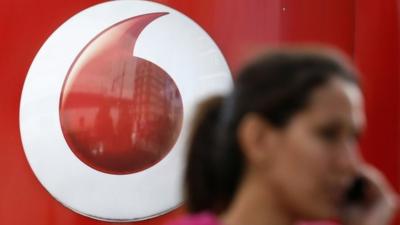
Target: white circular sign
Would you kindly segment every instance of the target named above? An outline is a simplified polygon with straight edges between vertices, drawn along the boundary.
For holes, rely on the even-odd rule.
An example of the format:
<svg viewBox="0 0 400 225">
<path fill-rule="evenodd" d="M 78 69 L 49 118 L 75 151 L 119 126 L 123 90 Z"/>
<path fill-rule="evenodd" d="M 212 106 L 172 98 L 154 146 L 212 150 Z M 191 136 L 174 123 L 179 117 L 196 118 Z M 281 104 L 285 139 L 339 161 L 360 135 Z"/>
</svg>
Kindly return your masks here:
<svg viewBox="0 0 400 225">
<path fill-rule="evenodd" d="M 160 4 L 146 1 L 111 1 L 94 6 L 75 15 L 57 29 L 48 39 L 37 54 L 29 70 L 23 88 L 20 106 L 20 129 L 24 150 L 30 165 L 40 182 L 53 197 L 70 209 L 86 216 L 105 221 L 134 221 L 154 217 L 176 208 L 182 202 L 182 177 L 185 155 L 184 149 L 195 105 L 208 96 L 227 92 L 233 84 L 228 66 L 222 54 L 210 36 L 198 25 L 180 12 Z M 182 128 L 175 144 L 170 151 L 159 163 L 139 172 L 120 175 L 101 172 L 82 162 L 71 150 L 64 137 L 60 121 L 60 98 L 66 77 L 75 60 L 83 49 L 97 36 L 114 25 L 131 18 L 153 13 L 165 13 L 147 25 L 137 38 L 132 55 L 152 62 L 168 73 L 175 83 L 181 94 L 183 107 L 183 116 Z"/>
</svg>

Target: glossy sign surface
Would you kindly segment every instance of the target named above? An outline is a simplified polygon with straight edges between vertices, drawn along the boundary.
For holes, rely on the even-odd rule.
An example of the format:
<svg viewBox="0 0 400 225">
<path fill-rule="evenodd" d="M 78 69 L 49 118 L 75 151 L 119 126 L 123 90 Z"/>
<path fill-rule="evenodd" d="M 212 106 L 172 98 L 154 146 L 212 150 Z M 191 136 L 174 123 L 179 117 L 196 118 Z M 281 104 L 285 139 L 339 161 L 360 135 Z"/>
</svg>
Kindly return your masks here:
<svg viewBox="0 0 400 225">
<path fill-rule="evenodd" d="M 60 105 L 60 116 L 63 133 L 69 146 L 76 156 L 88 165 L 97 170 L 113 174 L 127 174 L 144 170 L 158 162 L 167 154 L 175 143 L 181 129 L 183 113 L 182 101 L 178 88 L 170 76 L 161 68 L 152 62 L 132 55 L 136 41 L 142 30 L 151 22 L 167 13 L 152 13 L 125 20 L 107 29 L 93 39 L 81 52 L 73 64 L 65 80 Z"/>
</svg>

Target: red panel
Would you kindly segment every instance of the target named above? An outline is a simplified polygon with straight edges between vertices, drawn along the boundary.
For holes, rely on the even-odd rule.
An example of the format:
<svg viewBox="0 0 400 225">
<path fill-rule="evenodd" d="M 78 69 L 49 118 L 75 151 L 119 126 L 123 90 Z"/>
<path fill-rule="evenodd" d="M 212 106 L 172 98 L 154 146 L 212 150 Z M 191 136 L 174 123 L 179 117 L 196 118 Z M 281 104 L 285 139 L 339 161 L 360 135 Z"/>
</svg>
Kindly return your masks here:
<svg viewBox="0 0 400 225">
<path fill-rule="evenodd" d="M 399 53 L 400 48 L 399 33 L 399 13 L 395 0 L 380 1 L 368 0 L 357 0 L 357 12 L 355 44 L 355 60 L 363 75 L 368 126 L 366 135 L 362 144 L 362 149 L 366 159 L 374 164 L 384 172 L 398 191 L 400 190 L 400 142 L 399 138 L 400 124 L 400 93 L 399 64 L 400 60 Z M 399 215 L 396 224 L 400 224 L 400 219 Z"/>
<path fill-rule="evenodd" d="M 357 1 L 358 14 L 355 52 L 355 60 L 361 71 L 364 76 L 364 88 L 366 99 L 368 122 L 368 132 L 365 139 L 363 149 L 368 160 L 374 163 L 384 170 L 396 186 L 400 184 L 398 179 L 399 173 L 392 173 L 399 170 L 398 160 L 399 158 L 399 130 L 397 125 L 400 124 L 399 117 L 399 48 L 397 15 L 395 1 L 364 1 Z"/>
<path fill-rule="evenodd" d="M 354 4 L 354 0 L 342 0 L 330 1 L 308 0 L 290 1 L 292 0 L 282 0 L 282 22 L 281 29 L 282 41 L 289 43 L 316 43 L 332 45 L 341 49 L 351 56 L 353 54 L 354 42 L 354 34 L 355 30 L 354 25 L 355 15 Z"/>
<path fill-rule="evenodd" d="M 211 35 L 223 52 L 232 70 L 236 71 L 247 58 L 265 47 L 286 43 L 315 42 L 326 43 L 339 47 L 354 57 L 363 72 L 368 118 L 368 130 L 362 147 L 367 159 L 383 170 L 393 184 L 400 187 L 399 146 L 400 114 L 399 77 L 399 7 L 394 0 L 377 1 L 373 0 L 251 0 L 209 0 L 195 1 L 175 0 L 156 0 L 182 12 L 197 22 Z M 65 224 L 111 224 L 90 219 L 79 215 L 67 209 L 53 199 L 37 181 L 25 158 L 19 135 L 18 118 L 19 100 L 24 79 L 32 60 L 42 44 L 53 31 L 71 16 L 88 7 L 103 1 L 97 0 L 64 1 L 44 0 L 26 0 L 24 1 L 0 1 L 0 32 L 1 36 L 0 77 L 0 142 L 2 146 L 0 161 L 0 224 L 60 225 Z M 181 214 L 183 210 L 177 210 L 166 216 L 134 224 L 161 224 L 166 220 Z"/>
</svg>

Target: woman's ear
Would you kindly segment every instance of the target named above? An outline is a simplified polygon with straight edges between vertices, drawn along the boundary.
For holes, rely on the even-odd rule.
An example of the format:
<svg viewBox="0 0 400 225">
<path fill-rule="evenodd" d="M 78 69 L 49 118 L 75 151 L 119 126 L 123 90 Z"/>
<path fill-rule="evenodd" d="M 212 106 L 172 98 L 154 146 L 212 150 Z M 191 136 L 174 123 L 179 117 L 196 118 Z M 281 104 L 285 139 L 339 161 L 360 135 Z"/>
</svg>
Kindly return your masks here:
<svg viewBox="0 0 400 225">
<path fill-rule="evenodd" d="M 247 161 L 251 164 L 257 166 L 265 166 L 269 164 L 269 161 L 273 160 L 274 144 L 275 135 L 276 129 L 260 116 L 254 113 L 249 113 L 242 119 L 240 123 L 237 131 L 238 141 L 240 146 Z"/>
</svg>

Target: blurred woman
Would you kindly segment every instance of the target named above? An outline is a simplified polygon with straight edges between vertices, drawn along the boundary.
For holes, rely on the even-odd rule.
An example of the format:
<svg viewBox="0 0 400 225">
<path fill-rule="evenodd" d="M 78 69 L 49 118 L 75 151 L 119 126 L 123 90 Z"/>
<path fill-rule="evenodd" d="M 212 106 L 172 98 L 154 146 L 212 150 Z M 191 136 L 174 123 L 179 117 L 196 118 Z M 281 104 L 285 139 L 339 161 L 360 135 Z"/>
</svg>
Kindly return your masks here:
<svg viewBox="0 0 400 225">
<path fill-rule="evenodd" d="M 349 225 L 383 225 L 388 224 L 394 212 L 397 197 L 381 174 L 374 168 L 363 161 L 357 147 L 359 138 L 365 127 L 364 103 L 359 78 L 354 67 L 339 54 L 330 50 L 287 49 L 267 53 L 251 63 L 240 72 L 235 81 L 233 90 L 226 96 L 216 96 L 207 100 L 200 106 L 190 143 L 185 181 L 186 199 L 186 206 L 191 215 L 181 220 L 172 222 L 171 225 L 195 224 L 200 225 L 281 225 L 292 224 L 300 220 L 319 220 L 336 218 Z"/>
</svg>

